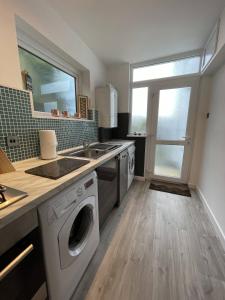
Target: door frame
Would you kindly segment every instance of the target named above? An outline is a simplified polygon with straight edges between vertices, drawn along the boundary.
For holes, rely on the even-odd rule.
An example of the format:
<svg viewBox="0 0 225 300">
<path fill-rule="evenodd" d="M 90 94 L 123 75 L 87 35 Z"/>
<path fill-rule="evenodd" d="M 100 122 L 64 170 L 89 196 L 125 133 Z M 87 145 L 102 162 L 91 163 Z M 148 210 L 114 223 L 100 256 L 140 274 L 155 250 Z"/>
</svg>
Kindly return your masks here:
<svg viewBox="0 0 225 300">
<path fill-rule="evenodd" d="M 198 95 L 198 91 L 200 76 L 186 76 L 184 77 L 156 80 L 149 82 L 143 82 L 139 85 L 134 87 L 144 87 L 144 86 L 149 88 L 148 99 L 147 127 L 146 155 L 145 174 L 146 179 L 156 178 L 165 181 L 187 183 L 189 178 L 192 158 L 193 147 L 196 116 L 196 112 Z M 191 93 L 189 109 L 186 135 L 190 136 L 190 141 L 187 147 L 187 141 L 181 141 L 179 144 L 186 145 L 185 149 L 183 162 L 182 169 L 182 174 L 181 178 L 172 178 L 161 176 L 155 175 L 153 174 L 155 158 L 155 149 L 156 141 L 155 139 L 157 126 L 158 114 L 159 92 L 162 89 L 167 89 L 179 88 L 183 87 L 192 87 Z M 168 144 L 178 144 L 178 142 L 169 141 L 171 142 Z M 167 144 L 169 143 L 162 143 L 160 144 Z"/>
</svg>

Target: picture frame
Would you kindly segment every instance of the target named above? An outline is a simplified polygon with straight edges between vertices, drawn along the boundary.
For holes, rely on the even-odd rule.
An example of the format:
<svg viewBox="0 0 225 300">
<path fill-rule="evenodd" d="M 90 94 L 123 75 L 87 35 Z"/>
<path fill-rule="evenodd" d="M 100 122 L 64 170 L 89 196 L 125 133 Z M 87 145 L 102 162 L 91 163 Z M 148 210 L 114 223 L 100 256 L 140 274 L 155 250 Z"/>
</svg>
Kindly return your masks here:
<svg viewBox="0 0 225 300">
<path fill-rule="evenodd" d="M 78 113 L 79 113 L 81 118 L 86 119 L 88 118 L 88 114 L 89 102 L 88 96 L 80 95 L 78 97 Z"/>
<path fill-rule="evenodd" d="M 32 83 L 32 79 L 28 72 L 25 70 L 24 69 L 21 73 L 23 84 L 24 89 L 32 92 L 33 90 Z"/>
</svg>

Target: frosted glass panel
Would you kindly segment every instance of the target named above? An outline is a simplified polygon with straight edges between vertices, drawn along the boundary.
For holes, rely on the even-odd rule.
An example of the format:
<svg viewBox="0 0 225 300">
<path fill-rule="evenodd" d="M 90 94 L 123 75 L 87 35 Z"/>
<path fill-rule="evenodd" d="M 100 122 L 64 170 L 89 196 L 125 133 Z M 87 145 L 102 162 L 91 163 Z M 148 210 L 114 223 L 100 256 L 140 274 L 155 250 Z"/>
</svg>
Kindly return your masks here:
<svg viewBox="0 0 225 300">
<path fill-rule="evenodd" d="M 155 65 L 146 66 L 133 69 L 133 82 L 163 78 L 178 76 L 197 73 L 199 72 L 200 64 L 200 60 L 201 60 L 199 56 L 195 57 L 192 57 L 184 59 L 173 61 L 168 62 Z"/>
<path fill-rule="evenodd" d="M 144 87 L 142 88 L 136 88 L 132 89 L 132 110 L 131 123 L 131 127 L 130 129 L 131 133 L 146 133 L 146 122 L 147 112 L 148 92 L 148 87 Z"/>
<path fill-rule="evenodd" d="M 166 145 L 158 144 L 157 146 L 156 144 L 155 163 L 154 174 L 156 175 L 168 177 L 179 178 L 181 177 L 182 163 L 183 162 L 184 146 L 176 145 Z"/>
<path fill-rule="evenodd" d="M 160 91 L 159 100 L 158 122 L 157 129 L 157 140 L 182 140 L 186 134 L 187 119 L 188 119 L 189 104 L 191 92 L 191 88 L 189 86 L 184 88 L 162 90 Z"/>
</svg>

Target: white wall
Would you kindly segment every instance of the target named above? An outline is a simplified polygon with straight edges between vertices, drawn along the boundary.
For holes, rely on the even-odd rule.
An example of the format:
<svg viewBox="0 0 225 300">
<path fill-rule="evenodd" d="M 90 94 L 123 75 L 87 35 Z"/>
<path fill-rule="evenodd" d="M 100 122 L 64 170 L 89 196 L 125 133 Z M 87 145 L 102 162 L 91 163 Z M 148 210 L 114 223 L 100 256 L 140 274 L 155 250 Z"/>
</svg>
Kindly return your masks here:
<svg viewBox="0 0 225 300">
<path fill-rule="evenodd" d="M 15 14 L 21 18 L 42 35 L 61 49 L 76 61 L 90 71 L 90 83 L 91 91 L 90 95 L 92 99 L 94 99 L 95 87 L 105 84 L 106 74 L 106 69 L 104 65 L 86 45 L 75 32 L 71 30 L 69 26 L 65 22 L 44 0 L 32 0 L 28 1 L 24 0 L 7 0 L 9 1 L 0 0 L 0 9 L 1 13 L 0 24 L 0 36 L 1 40 L 0 55 L 0 84 L 18 88 L 22 88 L 22 83 L 20 73 L 19 61 L 16 36 L 15 23 Z"/>
<path fill-rule="evenodd" d="M 212 78 L 212 89 L 209 109 L 210 115 L 206 125 L 205 140 L 203 147 L 202 158 L 198 187 L 209 208 L 214 216 L 225 238 L 225 64 Z"/>
<path fill-rule="evenodd" d="M 195 124 L 195 128 L 193 144 L 193 149 L 191 167 L 190 171 L 189 184 L 192 186 L 196 186 L 199 175 L 199 171 L 201 162 L 201 158 L 203 149 L 204 138 L 205 134 L 205 128 L 207 120 L 207 115 L 209 108 L 209 104 L 211 89 L 211 77 L 207 76 L 205 76 L 200 79 L 199 91 L 199 95 L 197 101 L 198 101 L 196 119 Z"/>
<path fill-rule="evenodd" d="M 129 112 L 129 92 L 130 68 L 130 64 L 126 63 L 122 63 L 124 64 L 114 65 L 108 67 L 107 72 L 107 80 L 117 89 L 119 98 L 119 105 L 118 110 L 120 113 L 125 112 Z"/>
<path fill-rule="evenodd" d="M 0 10 L 1 14 L 0 21 L 0 37 L 1 41 L 0 52 L 0 84 L 3 85 L 10 86 L 8 87 L 22 88 L 22 82 L 20 74 L 20 68 L 17 50 L 17 45 L 15 25 L 14 16 L 12 9 L 9 2 L 2 0 L 0 0 Z"/>
</svg>

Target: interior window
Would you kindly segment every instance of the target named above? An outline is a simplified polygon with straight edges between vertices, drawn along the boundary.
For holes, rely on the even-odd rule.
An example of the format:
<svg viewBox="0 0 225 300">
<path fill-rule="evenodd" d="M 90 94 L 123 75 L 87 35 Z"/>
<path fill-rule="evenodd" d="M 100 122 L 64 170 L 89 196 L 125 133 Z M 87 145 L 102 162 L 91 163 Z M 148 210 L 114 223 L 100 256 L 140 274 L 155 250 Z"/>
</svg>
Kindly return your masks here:
<svg viewBox="0 0 225 300">
<path fill-rule="evenodd" d="M 147 113 L 148 93 L 148 87 L 143 87 L 139 88 L 133 88 L 132 91 L 132 110 L 131 121 L 130 132 L 133 133 L 146 133 L 146 125 Z"/>
<path fill-rule="evenodd" d="M 33 98 L 34 110 L 40 112 L 51 112 L 52 109 L 57 109 L 61 112 L 66 111 L 73 117 L 76 112 L 76 78 L 70 75 L 49 63 L 35 55 L 24 49 L 19 46 L 19 54 L 21 67 L 23 74 L 26 74 L 26 84 L 28 85 L 28 89 L 32 90 Z"/>
<path fill-rule="evenodd" d="M 199 55 L 195 57 L 191 57 L 183 59 L 158 64 L 135 68 L 133 70 L 133 82 L 137 82 L 142 81 L 149 80 L 179 76 L 191 74 L 198 73 L 200 68 L 200 63 L 201 59 Z"/>
</svg>

